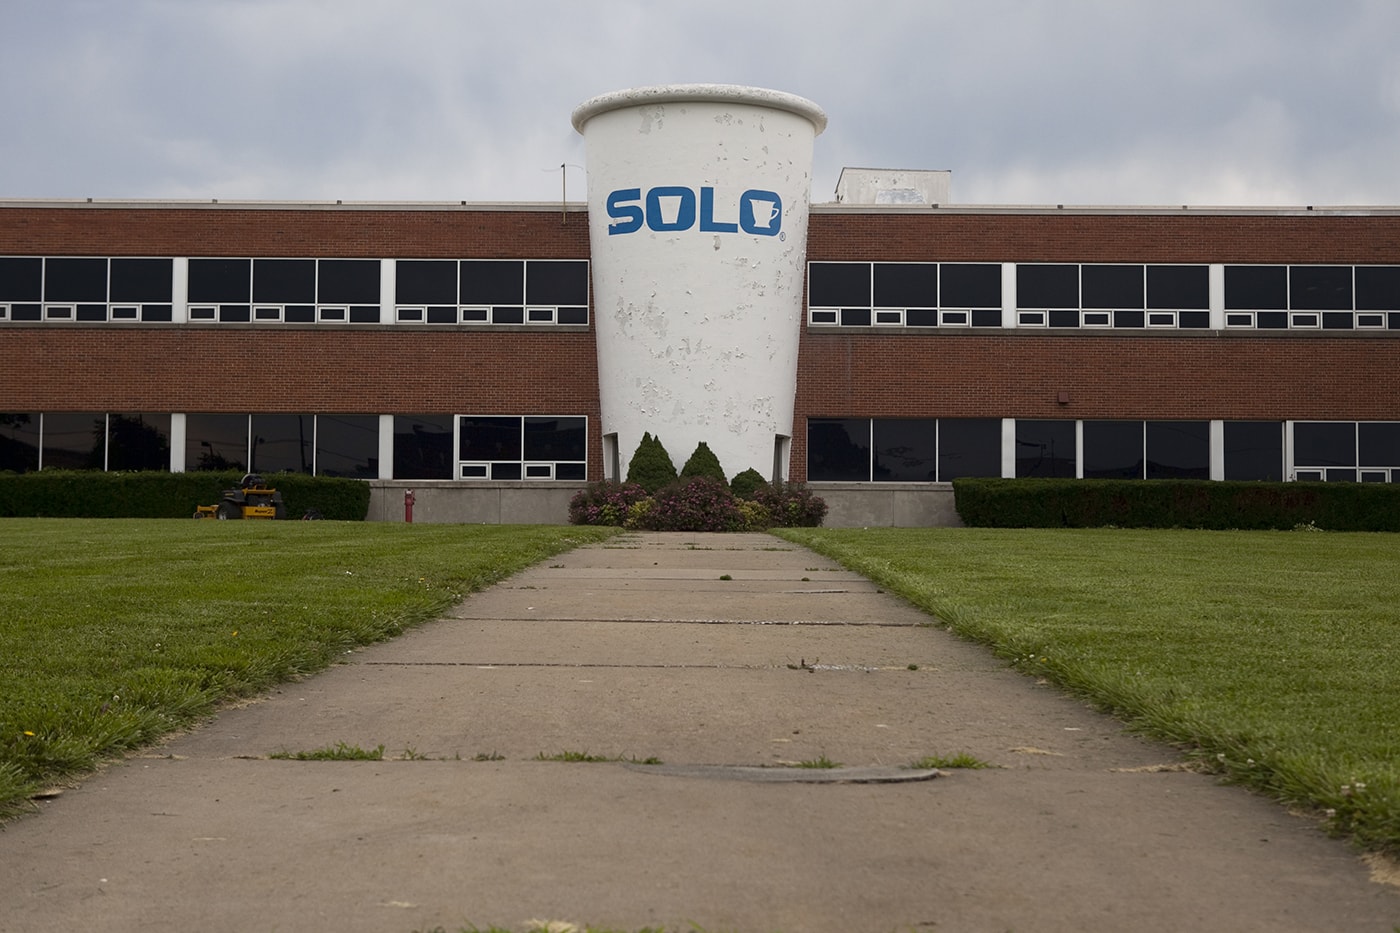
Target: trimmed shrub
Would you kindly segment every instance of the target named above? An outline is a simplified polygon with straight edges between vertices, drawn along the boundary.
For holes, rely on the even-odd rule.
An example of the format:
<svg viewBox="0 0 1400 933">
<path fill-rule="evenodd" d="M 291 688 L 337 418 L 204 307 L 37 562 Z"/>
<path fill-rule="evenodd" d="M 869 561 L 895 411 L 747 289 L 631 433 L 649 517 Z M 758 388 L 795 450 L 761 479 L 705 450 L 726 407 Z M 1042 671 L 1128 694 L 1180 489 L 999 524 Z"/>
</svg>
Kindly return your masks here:
<svg viewBox="0 0 1400 933">
<path fill-rule="evenodd" d="M 636 527 L 656 531 L 695 531 L 722 532 L 743 530 L 744 518 L 727 484 L 708 477 L 694 477 L 670 485 L 658 491 L 652 498 L 650 507 L 644 511 L 639 510 Z"/>
<path fill-rule="evenodd" d="M 622 483 L 615 481 L 604 481 L 591 484 L 572 498 L 569 507 L 568 519 L 571 524 L 622 526 L 627 520 L 632 506 L 646 498 L 646 491 L 637 483 Z"/>
<path fill-rule="evenodd" d="M 752 500 L 757 489 L 767 484 L 765 477 L 755 469 L 749 468 L 735 475 L 730 484 L 731 490 L 737 498 Z"/>
<path fill-rule="evenodd" d="M 717 457 L 708 446 L 706 442 L 700 441 L 695 450 L 681 469 L 680 478 L 685 479 L 700 476 L 712 478 L 727 485 L 728 481 Z"/>
<path fill-rule="evenodd" d="M 240 472 L 121 472 L 45 470 L 21 474 L 0 474 L 0 517 L 168 518 L 191 518 L 197 506 L 219 503 L 224 489 L 236 487 L 244 474 Z M 369 484 L 359 480 L 331 477 L 314 477 L 296 473 L 264 474 L 268 484 L 282 493 L 288 517 L 296 519 L 312 509 L 327 519 L 363 521 L 367 515 L 370 496 Z"/>
<path fill-rule="evenodd" d="M 625 482 L 640 485 L 648 494 L 653 494 L 663 487 L 676 481 L 678 474 L 669 455 L 658 437 L 653 437 L 649 432 L 645 432 L 629 464 Z"/>
<path fill-rule="evenodd" d="M 762 486 L 754 491 L 754 500 L 766 508 L 772 519 L 772 524 L 781 527 L 815 527 L 821 524 L 828 510 L 825 501 L 811 492 L 805 484 L 779 482 Z"/>
<path fill-rule="evenodd" d="M 1237 482 L 1198 480 L 1103 480 L 967 478 L 953 481 L 956 508 L 965 525 L 988 527 L 1171 527 L 1213 529 L 1290 529 L 1304 524 L 1337 531 L 1400 531 L 1400 487 L 1394 484 Z"/>
</svg>

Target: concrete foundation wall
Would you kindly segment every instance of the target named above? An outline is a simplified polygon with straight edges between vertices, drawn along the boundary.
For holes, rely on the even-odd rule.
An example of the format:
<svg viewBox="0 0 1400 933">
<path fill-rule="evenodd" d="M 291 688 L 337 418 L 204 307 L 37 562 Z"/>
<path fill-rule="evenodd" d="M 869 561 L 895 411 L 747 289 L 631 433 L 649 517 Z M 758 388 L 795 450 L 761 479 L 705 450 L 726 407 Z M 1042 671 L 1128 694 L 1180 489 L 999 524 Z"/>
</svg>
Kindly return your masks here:
<svg viewBox="0 0 1400 933">
<path fill-rule="evenodd" d="M 828 504 L 828 513 L 823 526 L 840 528 L 857 527 L 961 527 L 963 523 L 956 512 L 952 485 L 947 483 L 813 483 L 808 487 Z"/>
<path fill-rule="evenodd" d="M 371 499 L 367 518 L 371 521 L 403 522 L 405 517 L 404 496 L 409 489 L 415 493 L 414 523 L 511 524 L 566 524 L 569 501 L 582 487 L 567 484 L 442 482 L 370 481 Z M 958 527 L 962 524 L 955 510 L 952 484 L 846 483 L 821 483 L 810 488 L 829 505 L 826 527 Z"/>
</svg>

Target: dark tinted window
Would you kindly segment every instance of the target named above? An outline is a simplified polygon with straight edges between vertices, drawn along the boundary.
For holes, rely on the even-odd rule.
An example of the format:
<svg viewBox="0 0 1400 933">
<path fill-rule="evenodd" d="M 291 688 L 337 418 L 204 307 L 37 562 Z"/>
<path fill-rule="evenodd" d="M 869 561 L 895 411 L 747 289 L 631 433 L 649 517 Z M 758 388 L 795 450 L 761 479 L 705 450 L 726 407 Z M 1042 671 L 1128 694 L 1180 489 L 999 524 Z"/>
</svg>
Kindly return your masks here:
<svg viewBox="0 0 1400 933">
<path fill-rule="evenodd" d="M 1289 294 L 1290 307 L 1294 309 L 1311 310 L 1352 310 L 1352 266 L 1292 266 L 1289 270 L 1290 289 Z"/>
<path fill-rule="evenodd" d="M 372 415 L 323 415 L 317 416 L 316 451 L 316 468 L 318 475 L 368 479 L 378 478 L 378 444 L 379 418 Z"/>
<path fill-rule="evenodd" d="M 42 465 L 44 469 L 102 470 L 104 466 L 106 439 L 106 413 L 50 413 L 43 415 L 43 448 Z"/>
<path fill-rule="evenodd" d="M 1016 477 L 1048 477 L 1073 478 L 1076 474 L 1076 449 L 1075 422 L 1070 420 L 1017 420 L 1015 445 Z"/>
<path fill-rule="evenodd" d="M 528 416 L 524 419 L 524 459 L 531 461 L 582 461 L 586 459 L 586 419 L 582 417 L 564 417 Z"/>
<path fill-rule="evenodd" d="M 809 307 L 871 307 L 871 265 L 867 263 L 832 263 L 814 262 L 809 265 Z"/>
<path fill-rule="evenodd" d="M 519 260 L 473 260 L 460 262 L 460 300 L 462 304 L 489 305 L 507 305 L 522 304 L 524 300 L 524 262 Z"/>
<path fill-rule="evenodd" d="M 1083 425 L 1083 444 L 1084 466 L 1083 474 L 1085 478 L 1141 478 L 1143 474 L 1143 423 L 1139 421 L 1086 421 Z"/>
<path fill-rule="evenodd" d="M 252 453 L 250 470 L 258 473 L 291 472 L 310 474 L 313 470 L 314 415 L 264 414 L 252 416 Z"/>
<path fill-rule="evenodd" d="M 191 414 L 186 415 L 186 469 L 192 471 L 247 470 L 248 416 L 240 414 Z"/>
<path fill-rule="evenodd" d="M 452 456 L 453 420 L 452 415 L 395 415 L 394 420 L 394 479 L 452 479 L 454 461 Z"/>
<path fill-rule="evenodd" d="M 459 459 L 473 461 L 522 460 L 521 420 L 520 416 L 464 416 L 459 419 L 460 434 Z"/>
<path fill-rule="evenodd" d="M 428 304 L 457 305 L 458 263 L 450 260 L 399 260 L 396 264 L 396 302 L 402 304 Z"/>
<path fill-rule="evenodd" d="M 36 257 L 0 257 L 0 301 L 40 301 L 42 297 L 43 269 L 43 259 Z"/>
<path fill-rule="evenodd" d="M 251 281 L 251 261 L 246 259 L 205 259 L 191 258 L 188 264 L 188 293 L 190 302 L 246 302 L 250 301 Z"/>
<path fill-rule="evenodd" d="M 588 298 L 588 266 L 584 260 L 532 260 L 526 263 L 526 286 L 525 301 L 530 304 L 551 305 L 586 305 Z"/>
<path fill-rule="evenodd" d="M 1081 268 L 1082 282 L 1082 307 L 1096 309 L 1135 309 L 1144 307 L 1144 286 L 1143 267 L 1139 265 L 1086 265 Z"/>
<path fill-rule="evenodd" d="M 1400 466 L 1400 422 L 1363 422 L 1358 425 L 1358 444 L 1359 466 Z"/>
<path fill-rule="evenodd" d="M 921 307 L 933 308 L 938 306 L 938 265 L 931 263 L 876 263 L 874 267 L 874 306 L 894 308 Z"/>
<path fill-rule="evenodd" d="M 380 263 L 376 260 L 320 260 L 318 272 L 318 304 L 377 304 L 380 299 Z"/>
<path fill-rule="evenodd" d="M 1147 421 L 1146 426 L 1146 479 L 1210 479 L 1209 423 L 1205 421 Z"/>
<path fill-rule="evenodd" d="M 1002 304 L 1001 285 L 1001 267 L 997 264 L 967 264 L 945 263 L 940 266 L 940 306 L 948 308 L 1000 308 Z"/>
<path fill-rule="evenodd" d="M 107 469 L 112 471 L 143 470 L 168 471 L 170 466 L 170 445 L 171 415 L 164 413 L 112 413 L 108 420 L 108 440 Z"/>
<path fill-rule="evenodd" d="M 1327 466 L 1354 467 L 1356 463 L 1356 424 L 1351 422 L 1299 422 L 1294 424 L 1294 463 L 1298 466 Z"/>
<path fill-rule="evenodd" d="M 253 263 L 253 301 L 286 304 L 316 303 L 316 261 L 307 259 L 255 259 Z"/>
<path fill-rule="evenodd" d="M 1019 308 L 1079 308 L 1079 266 L 1070 264 L 1022 264 L 1017 266 L 1017 304 Z"/>
<path fill-rule="evenodd" d="M 938 423 L 939 437 L 939 462 L 938 479 L 945 482 L 960 477 L 995 477 L 1001 475 L 1001 423 L 999 419 L 940 419 Z"/>
<path fill-rule="evenodd" d="M 144 258 L 133 259 L 116 258 L 111 261 L 111 280 L 110 299 L 115 302 L 172 302 L 173 274 L 173 263 L 172 259 Z"/>
<path fill-rule="evenodd" d="M 1356 310 L 1378 310 L 1389 311 L 1400 310 L 1400 266 L 1357 266 L 1355 270 L 1355 300 Z"/>
<path fill-rule="evenodd" d="M 1209 278 L 1208 265 L 1148 265 L 1146 269 L 1147 291 L 1147 307 L 1151 309 L 1209 309 Z"/>
<path fill-rule="evenodd" d="M 873 479 L 877 481 L 928 482 L 937 480 L 937 419 L 874 419 L 871 425 L 874 441 Z"/>
<path fill-rule="evenodd" d="M 808 480 L 813 481 L 869 481 L 871 471 L 870 418 L 838 419 L 809 418 L 808 423 Z"/>
<path fill-rule="evenodd" d="M 89 258 L 49 258 L 45 264 L 45 278 L 44 301 L 51 302 L 82 301 L 106 302 L 108 293 L 108 260 Z"/>
<path fill-rule="evenodd" d="M 0 413 L 0 470 L 20 473 L 37 470 L 39 463 L 40 413 Z"/>
<path fill-rule="evenodd" d="M 1283 437 L 1282 422 L 1258 421 L 1242 422 L 1228 421 L 1224 425 L 1224 479 L 1229 480 L 1246 480 L 1279 481 L 1283 480 Z"/>
<path fill-rule="evenodd" d="M 1225 308 L 1236 310 L 1278 310 L 1287 308 L 1287 283 L 1286 266 L 1225 266 Z"/>
</svg>

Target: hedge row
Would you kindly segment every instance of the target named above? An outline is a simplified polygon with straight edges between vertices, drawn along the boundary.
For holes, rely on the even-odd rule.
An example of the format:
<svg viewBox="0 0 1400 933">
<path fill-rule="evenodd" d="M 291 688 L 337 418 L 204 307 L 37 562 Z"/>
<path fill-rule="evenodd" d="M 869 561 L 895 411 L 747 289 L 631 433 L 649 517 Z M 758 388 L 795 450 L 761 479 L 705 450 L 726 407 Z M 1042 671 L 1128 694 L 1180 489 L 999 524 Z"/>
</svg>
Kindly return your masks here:
<svg viewBox="0 0 1400 933">
<path fill-rule="evenodd" d="M 191 518 L 197 505 L 217 505 L 224 489 L 236 487 L 244 474 L 240 472 L 119 472 L 44 470 L 20 474 L 0 474 L 0 517 Z M 325 519 L 363 521 L 367 515 L 370 495 L 369 484 L 358 480 L 329 477 L 314 477 L 296 473 L 265 474 L 268 485 L 282 492 L 288 518 L 298 519 L 313 509 Z"/>
<path fill-rule="evenodd" d="M 1280 483 L 1180 480 L 978 479 L 953 480 L 956 508 L 965 525 L 987 527 L 1171 527 L 1213 529 L 1291 529 L 1301 525 L 1339 531 L 1400 531 L 1400 485 L 1345 483 Z"/>
</svg>

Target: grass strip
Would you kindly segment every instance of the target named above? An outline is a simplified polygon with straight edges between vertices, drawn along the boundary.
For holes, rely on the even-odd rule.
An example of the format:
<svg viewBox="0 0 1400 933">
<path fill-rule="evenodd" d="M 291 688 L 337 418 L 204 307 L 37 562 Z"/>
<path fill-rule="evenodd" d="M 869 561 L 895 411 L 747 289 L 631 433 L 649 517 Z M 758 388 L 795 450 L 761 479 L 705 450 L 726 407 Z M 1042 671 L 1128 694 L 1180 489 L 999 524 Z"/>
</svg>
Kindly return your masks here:
<svg viewBox="0 0 1400 933">
<path fill-rule="evenodd" d="M 1316 809 L 1332 829 L 1373 850 L 1400 855 L 1400 540 L 1384 534 L 1157 530 L 879 529 L 787 529 L 775 533 L 835 559 L 931 613 L 958 634 L 981 642 L 1028 673 L 1045 677 L 1092 700 L 1145 733 L 1183 746 L 1205 767 L 1293 806 Z"/>
<path fill-rule="evenodd" d="M 387 639 L 440 614 L 466 595 L 563 550 L 609 537 L 616 529 L 575 526 L 477 526 L 320 522 L 203 522 L 170 520 L 0 519 L 0 775 L 0 817 L 22 809 L 28 797 L 44 785 L 88 771 L 105 758 L 145 745 L 212 712 L 221 702 L 258 693 L 279 682 L 317 671 L 357 646 Z"/>
</svg>

